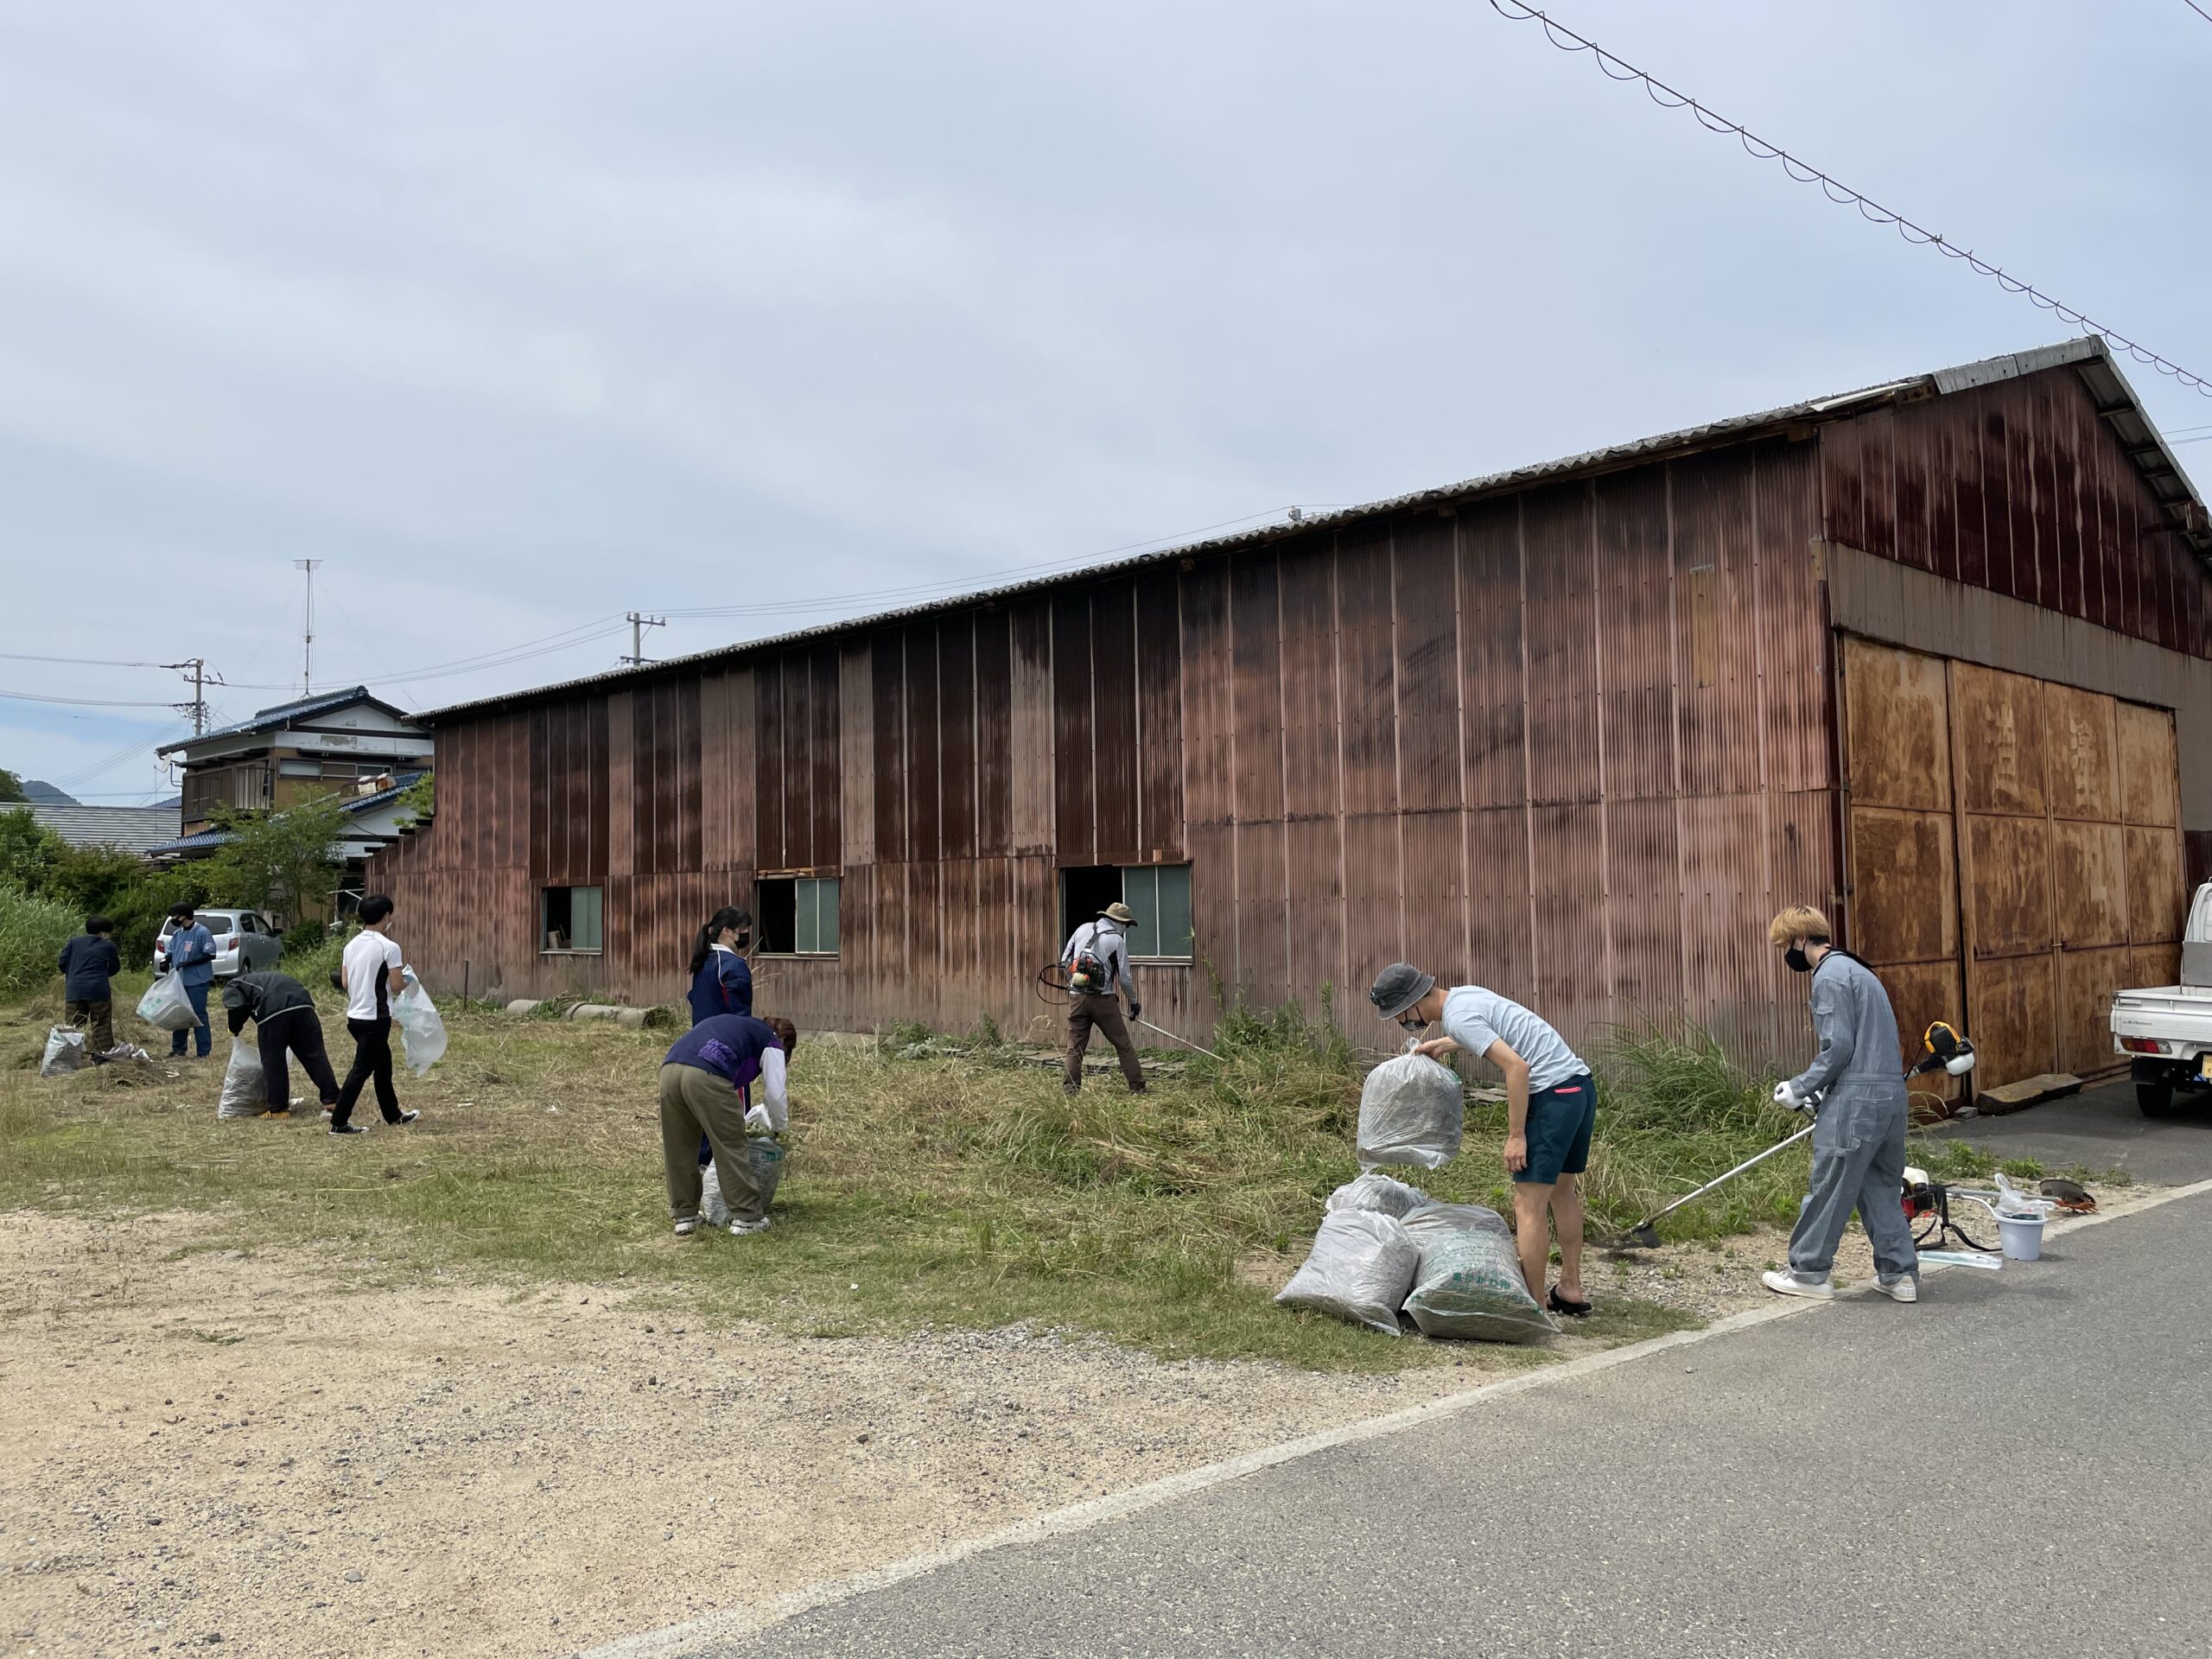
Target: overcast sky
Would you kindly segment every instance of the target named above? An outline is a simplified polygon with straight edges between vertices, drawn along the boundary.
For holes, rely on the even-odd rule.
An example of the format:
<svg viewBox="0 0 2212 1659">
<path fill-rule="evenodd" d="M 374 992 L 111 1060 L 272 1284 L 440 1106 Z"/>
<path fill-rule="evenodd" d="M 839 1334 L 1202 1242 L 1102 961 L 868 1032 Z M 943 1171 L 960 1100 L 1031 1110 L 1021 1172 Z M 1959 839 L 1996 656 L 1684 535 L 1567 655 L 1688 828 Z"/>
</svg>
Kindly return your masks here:
<svg viewBox="0 0 2212 1659">
<path fill-rule="evenodd" d="M 819 607 L 672 620 L 648 645 L 665 656 L 883 607 L 883 590 L 986 579 L 1307 504 L 1352 503 L 2063 338 L 2077 330 L 1840 208 L 1474 0 L 1389 4 L 658 4 L 67 6 L 0 3 L 0 652 L 156 661 L 202 655 L 228 679 L 222 718 L 282 700 L 302 676 L 300 557 L 320 557 L 315 678 L 423 708 L 611 667 L 627 631 L 484 671 L 417 672 L 647 610 L 821 603 Z M 1706 102 L 2177 359 L 2212 374 L 2203 123 L 2212 27 L 2180 0 L 1559 2 L 1554 14 Z M 149 753 L 173 715 L 0 700 L 0 765 L 110 801 L 162 789 Z M 0 659 L 0 691 L 156 702 L 181 695 L 173 674 Z M 2212 402 L 2130 368 L 2169 433 L 2212 425 Z"/>
</svg>

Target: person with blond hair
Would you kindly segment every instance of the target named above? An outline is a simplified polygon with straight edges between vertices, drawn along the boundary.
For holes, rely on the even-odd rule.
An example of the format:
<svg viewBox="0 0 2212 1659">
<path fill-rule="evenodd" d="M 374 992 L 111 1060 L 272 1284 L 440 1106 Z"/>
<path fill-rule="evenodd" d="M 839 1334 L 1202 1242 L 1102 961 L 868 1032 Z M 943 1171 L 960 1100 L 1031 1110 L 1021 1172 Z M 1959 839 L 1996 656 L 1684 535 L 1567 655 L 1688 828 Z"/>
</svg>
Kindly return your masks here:
<svg viewBox="0 0 2212 1659">
<path fill-rule="evenodd" d="M 1901 1199 L 1909 1109 L 1897 1028 L 1888 995 L 1874 973 L 1855 957 L 1833 947 L 1827 918 L 1809 906 L 1784 908 L 1771 921 L 1768 936 L 1791 970 L 1811 976 L 1810 1006 L 1819 1049 L 1805 1072 L 1775 1087 L 1776 1103 L 1794 1109 L 1817 1105 L 1809 1191 L 1789 1241 L 1788 1270 L 1764 1273 L 1764 1286 L 1778 1294 L 1823 1299 L 1834 1296 L 1830 1274 L 1838 1243 L 1855 1208 L 1873 1248 L 1878 1289 L 1897 1302 L 1917 1300 L 1917 1256 Z"/>
</svg>

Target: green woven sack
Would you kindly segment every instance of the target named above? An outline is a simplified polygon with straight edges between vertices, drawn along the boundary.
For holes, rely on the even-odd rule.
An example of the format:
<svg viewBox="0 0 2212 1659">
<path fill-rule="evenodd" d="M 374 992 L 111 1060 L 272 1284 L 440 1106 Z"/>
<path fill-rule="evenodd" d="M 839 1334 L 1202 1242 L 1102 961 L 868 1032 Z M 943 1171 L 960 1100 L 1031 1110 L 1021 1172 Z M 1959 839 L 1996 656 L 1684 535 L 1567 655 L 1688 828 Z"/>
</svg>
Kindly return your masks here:
<svg viewBox="0 0 2212 1659">
<path fill-rule="evenodd" d="M 1432 1338 L 1523 1343 L 1538 1342 L 1556 1332 L 1557 1326 L 1528 1292 L 1510 1236 L 1486 1229 L 1469 1228 L 1423 1242 L 1414 1288 L 1403 1308 L 1423 1334 Z"/>
</svg>

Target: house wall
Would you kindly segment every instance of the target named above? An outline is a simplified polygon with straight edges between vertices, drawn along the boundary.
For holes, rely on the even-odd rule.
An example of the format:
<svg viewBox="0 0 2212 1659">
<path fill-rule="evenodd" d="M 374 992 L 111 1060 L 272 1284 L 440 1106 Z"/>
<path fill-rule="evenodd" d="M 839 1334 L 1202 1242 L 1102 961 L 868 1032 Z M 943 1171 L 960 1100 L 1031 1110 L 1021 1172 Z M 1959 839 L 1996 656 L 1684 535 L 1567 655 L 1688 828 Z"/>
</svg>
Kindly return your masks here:
<svg viewBox="0 0 2212 1659">
<path fill-rule="evenodd" d="M 718 903 L 748 901 L 761 871 L 840 874 L 843 945 L 837 959 L 760 959 L 760 1004 L 811 1026 L 865 1028 L 904 1019 L 1045 1032 L 1054 1012 L 1031 988 L 1059 945 L 1058 869 L 1072 865 L 1191 861 L 1197 962 L 1138 969 L 1147 1018 L 1201 1040 L 1226 997 L 1333 1005 L 1345 1028 L 1373 1040 L 1363 988 L 1400 956 L 1529 1001 L 1586 1043 L 1607 1022 L 1688 1010 L 1748 1057 L 1797 1045 L 1804 1025 L 1800 988 L 1783 984 L 1763 927 L 1781 902 L 1832 899 L 1839 885 L 1830 680 L 1814 546 L 1823 523 L 1819 445 L 1777 439 L 1057 586 L 1031 597 L 839 633 L 803 645 L 457 717 L 437 732 L 440 810 L 429 828 L 380 853 L 369 880 L 395 895 L 411 957 L 440 982 L 531 995 L 593 989 L 644 1001 L 676 996 L 691 932 Z M 545 956 L 537 950 L 537 893 L 548 884 L 604 887 L 606 945 L 598 957 Z"/>
</svg>

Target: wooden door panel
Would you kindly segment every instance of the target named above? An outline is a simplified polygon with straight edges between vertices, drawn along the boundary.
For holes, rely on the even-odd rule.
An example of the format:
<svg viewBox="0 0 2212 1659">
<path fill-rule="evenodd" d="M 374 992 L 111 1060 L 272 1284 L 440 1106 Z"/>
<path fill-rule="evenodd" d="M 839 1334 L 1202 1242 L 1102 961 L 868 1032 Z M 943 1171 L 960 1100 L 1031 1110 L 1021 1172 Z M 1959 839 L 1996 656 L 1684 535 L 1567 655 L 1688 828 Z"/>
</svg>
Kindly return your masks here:
<svg viewBox="0 0 2212 1659">
<path fill-rule="evenodd" d="M 1955 960 L 1958 953 L 1956 889 L 1952 821 L 1949 815 L 1854 807 L 1852 817 L 1853 949 L 1869 963 L 1879 964 Z"/>
<path fill-rule="evenodd" d="M 2050 831 L 2046 821 L 2037 818 L 1970 816 L 1963 820 L 1968 851 L 1965 871 L 1972 956 L 1976 959 L 2050 950 L 2053 943 L 2050 896 Z"/>
<path fill-rule="evenodd" d="M 2179 982 L 2181 948 L 2177 944 L 2132 944 L 2129 951 L 2130 963 L 2127 982 L 2131 988 L 2151 988 L 2174 985 Z"/>
<path fill-rule="evenodd" d="M 2126 830 L 2128 935 L 2132 942 L 2145 943 L 2179 940 L 2184 928 L 2187 899 L 2181 836 L 2177 830 L 2155 827 L 2129 827 Z"/>
<path fill-rule="evenodd" d="M 2179 826 L 2177 758 L 2174 720 L 2171 711 L 2125 702 L 2116 706 L 2119 754 L 2125 821 L 2130 824 Z"/>
<path fill-rule="evenodd" d="M 1973 966 L 1968 1033 L 1980 1057 L 1975 1077 L 1983 1088 L 2052 1071 L 2056 1058 L 2053 957 L 2045 954 L 1979 961 Z"/>
<path fill-rule="evenodd" d="M 2057 959 L 2058 993 L 2057 1009 L 2058 1069 L 2084 1077 L 2114 1069 L 2120 1063 L 2113 1052 L 2108 1020 L 2113 993 L 2129 985 L 2132 969 L 2130 950 L 2124 946 L 2111 950 L 2061 952 Z"/>
<path fill-rule="evenodd" d="M 2046 773 L 2050 812 L 2054 817 L 2118 823 L 2122 817 L 2115 700 L 2109 696 L 2049 683 L 2044 690 L 2045 721 L 2050 747 Z"/>
<path fill-rule="evenodd" d="M 1944 659 L 1847 638 L 1842 645 L 1849 753 L 1847 773 L 1853 804 L 1948 812 L 1953 800 Z"/>
<path fill-rule="evenodd" d="M 2043 682 L 1954 661 L 1951 665 L 1952 711 L 1961 806 L 1967 812 L 2042 816 L 2047 811 Z"/>
<path fill-rule="evenodd" d="M 2056 820 L 2051 824 L 2051 888 L 2056 940 L 2062 948 L 2074 951 L 2127 943 L 2126 835 L 2117 823 Z"/>
</svg>

